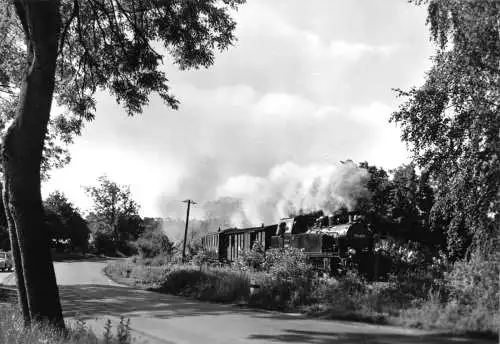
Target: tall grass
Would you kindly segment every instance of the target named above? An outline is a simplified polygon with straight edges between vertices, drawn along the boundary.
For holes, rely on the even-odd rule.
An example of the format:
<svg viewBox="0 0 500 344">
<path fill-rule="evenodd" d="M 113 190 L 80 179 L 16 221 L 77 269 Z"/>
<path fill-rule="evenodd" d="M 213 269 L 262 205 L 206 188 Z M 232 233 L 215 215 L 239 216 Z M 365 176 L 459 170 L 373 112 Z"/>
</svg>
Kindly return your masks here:
<svg viewBox="0 0 500 344">
<path fill-rule="evenodd" d="M 449 272 L 445 273 L 443 279 L 438 287 L 429 288 L 425 299 L 415 307 L 410 308 L 403 313 L 401 318 L 404 323 L 427 328 L 449 328 L 456 332 L 477 333 L 488 334 L 492 336 L 497 336 L 500 330 L 499 297 L 499 283 L 500 269 L 497 261 L 485 261 L 472 257 L 471 261 L 460 261 L 455 263 Z"/>
<path fill-rule="evenodd" d="M 24 326 L 21 314 L 14 305 L 2 304 L 0 311 L 0 343 L 5 344 L 130 344 L 132 341 L 130 330 L 129 321 L 122 318 L 116 329 L 116 334 L 113 334 L 113 329 L 109 320 L 106 324 L 104 334 L 101 336 L 96 335 L 82 320 L 67 325 L 67 331 L 62 332 L 46 324 L 37 323 L 28 328 Z"/>
<path fill-rule="evenodd" d="M 128 284 L 141 285 L 160 292 L 193 297 L 202 300 L 243 303 L 255 307 L 287 311 L 300 311 L 316 316 L 402 325 L 429 329 L 442 328 L 459 333 L 473 332 L 491 336 L 498 334 L 500 318 L 498 308 L 499 293 L 498 288 L 499 267 L 497 263 L 475 260 L 457 263 L 447 271 L 430 266 L 402 270 L 381 282 L 369 282 L 353 270 L 338 278 L 322 278 L 314 274 L 298 252 L 273 252 L 271 258 L 259 259 L 262 268 L 256 270 L 254 257 L 249 266 L 240 262 L 232 266 L 218 267 L 202 265 L 168 263 L 155 265 L 150 261 L 137 259 L 126 262 L 114 262 L 105 269 L 113 279 L 121 279 Z M 251 294 L 250 286 L 254 284 L 258 286 Z"/>
</svg>

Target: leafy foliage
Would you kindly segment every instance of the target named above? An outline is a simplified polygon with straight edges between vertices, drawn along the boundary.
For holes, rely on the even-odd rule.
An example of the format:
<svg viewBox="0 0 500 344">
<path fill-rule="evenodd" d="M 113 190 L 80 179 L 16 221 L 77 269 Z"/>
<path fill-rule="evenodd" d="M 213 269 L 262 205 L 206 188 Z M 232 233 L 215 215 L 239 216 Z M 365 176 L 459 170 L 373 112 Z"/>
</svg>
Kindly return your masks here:
<svg viewBox="0 0 500 344">
<path fill-rule="evenodd" d="M 87 220 L 91 232 L 90 241 L 92 249 L 99 253 L 103 253 L 110 254 L 114 253 L 116 246 L 114 239 L 113 233 L 113 229 L 110 225 L 91 214 L 87 215 Z"/>
<path fill-rule="evenodd" d="M 498 312 L 500 295 L 499 290 L 498 277 L 500 272 L 498 262 L 494 261 L 486 261 L 474 258 L 469 261 L 460 261 L 455 263 L 451 271 L 445 274 L 445 279 L 449 292 L 449 299 L 465 307 L 474 307 L 474 305 L 478 305 L 489 313 L 494 314 Z"/>
<path fill-rule="evenodd" d="M 196 265 L 200 266 L 208 264 L 218 263 L 218 258 L 216 254 L 203 248 L 202 248 L 192 257 L 191 262 L 195 264 Z"/>
<path fill-rule="evenodd" d="M 122 102 L 129 115 L 140 113 L 143 106 L 147 104 L 149 93 L 157 93 L 170 107 L 177 108 L 178 102 L 170 92 L 165 73 L 160 69 L 164 57 L 157 50 L 162 47 L 171 55 L 173 62 L 183 69 L 209 67 L 214 61 L 214 50 L 224 50 L 235 41 L 233 34 L 236 25 L 230 16 L 230 11 L 236 9 L 244 0 L 173 1 L 155 0 L 137 1 L 61 0 L 59 10 L 63 20 L 57 62 L 55 98 L 60 106 L 65 106 L 68 112 L 54 118 L 54 124 L 64 132 L 63 138 L 69 138 L 68 134 L 79 134 L 84 120 L 90 120 L 94 117 L 95 103 L 94 93 L 100 89 L 114 94 L 118 102 Z M 2 57 L 0 61 L 0 82 L 5 92 L 16 93 L 20 82 L 26 50 L 21 43 L 24 39 L 21 26 L 11 5 L 2 6 L 0 32 Z"/>
<path fill-rule="evenodd" d="M 388 217 L 389 212 L 388 208 L 389 204 L 389 199 L 391 187 L 388 173 L 383 168 L 371 165 L 367 162 L 362 162 L 359 166 L 367 170 L 370 176 L 366 186 L 369 192 L 369 198 L 358 201 L 358 208 L 366 214 L 368 222 L 372 224 L 375 228 L 380 230 L 388 225 L 390 221 Z"/>
<path fill-rule="evenodd" d="M 500 203 L 500 165 L 498 159 L 500 148 L 500 64 L 500 32 L 499 27 L 500 3 L 493 1 L 468 1 L 447 0 L 425 2 L 428 6 L 428 22 L 432 39 L 436 44 L 436 54 L 423 86 L 406 91 L 398 90 L 398 95 L 407 99 L 392 116 L 392 120 L 400 124 L 403 130 L 402 138 L 411 146 L 416 163 L 430 174 L 437 183 L 436 202 L 432 209 L 434 226 L 446 226 L 449 254 L 455 259 L 462 258 L 473 246 L 486 256 L 496 250 Z"/>
<path fill-rule="evenodd" d="M 311 265 L 307 263 L 306 255 L 301 250 L 294 248 L 285 248 L 281 249 L 272 249 L 266 252 L 265 261 L 263 265 L 265 270 L 270 272 L 274 276 L 280 279 L 307 278 L 311 276 L 312 270 L 313 272 Z"/>
<path fill-rule="evenodd" d="M 22 30 L 14 15 L 12 8 L 7 3 L 0 7 L 0 49 L 1 53 L 0 60 L 0 132 L 5 133 L 6 129 L 14 118 L 17 106 L 19 88 L 22 76 L 22 71 L 24 67 L 23 63 L 26 59 L 26 52 L 21 43 L 24 39 Z M 69 150 L 68 152 L 67 145 L 73 142 L 72 139 L 73 128 L 64 120 L 62 116 L 49 120 L 48 131 L 44 148 L 41 168 L 43 179 L 49 179 L 49 170 L 62 167 L 70 161 Z"/>
<path fill-rule="evenodd" d="M 52 240 L 56 242 L 56 245 L 62 245 L 62 242 L 69 240 L 69 245 L 73 247 L 77 247 L 84 251 L 87 249 L 89 235 L 90 231 L 85 220 L 83 219 L 78 210 L 68 200 L 64 194 L 58 191 L 55 191 L 48 196 L 44 203 L 46 214 L 46 224 L 49 231 L 49 235 Z"/>
<path fill-rule="evenodd" d="M 259 270 L 263 270 L 266 262 L 266 253 L 264 247 L 260 241 L 255 241 L 250 250 L 246 251 L 240 252 L 240 254 L 235 262 L 236 267 L 241 270 L 252 269 Z"/>
<path fill-rule="evenodd" d="M 434 195 L 435 191 L 427 171 L 417 173 L 414 164 L 402 165 L 393 170 L 387 171 L 380 167 L 370 165 L 366 161 L 359 164 L 370 173 L 367 182 L 368 196 L 358 200 L 357 210 L 365 214 L 366 220 L 374 232 L 381 234 L 422 242 L 428 245 L 439 247 L 443 246 L 443 237 L 442 228 L 438 226 L 431 226 L 432 208 L 435 202 Z"/>
<path fill-rule="evenodd" d="M 165 234 L 161 230 L 148 230 L 141 234 L 135 244 L 139 253 L 142 258 L 151 258 L 164 255 L 168 255 L 172 253 L 173 244 Z"/>
<path fill-rule="evenodd" d="M 92 222 L 103 222 L 98 227 L 101 232 L 111 232 L 113 239 L 116 243 L 131 239 L 136 239 L 142 231 L 142 221 L 138 214 L 138 205 L 132 198 L 129 186 L 122 186 L 110 180 L 105 176 L 98 178 L 99 186 L 87 187 L 84 189 L 94 202 L 92 212 L 90 218 Z"/>
<path fill-rule="evenodd" d="M 234 40 L 233 33 L 235 24 L 229 15 L 243 0 L 174 1 L 156 0 L 137 1 L 131 0 L 91 0 L 29 1 L 13 0 L 0 5 L 0 78 L 1 88 L 12 94 L 3 109 L 16 108 L 14 119 L 8 127 L 2 150 L 4 171 L 9 200 L 8 209 L 16 219 L 9 228 L 19 239 L 12 242 L 15 259 L 32 268 L 16 271 L 26 325 L 32 320 L 46 319 L 64 329 L 64 322 L 48 247 L 43 242 L 43 233 L 31 229 L 42 227 L 43 223 L 40 183 L 44 149 L 52 148 L 60 153 L 59 145 L 45 145 L 53 97 L 66 113 L 51 120 L 61 129 L 58 139 L 68 143 L 72 136 L 80 133 L 84 122 L 93 119 L 95 108 L 95 92 L 108 90 L 122 104 L 129 115 L 140 113 L 152 94 L 158 95 L 170 108 L 177 108 L 178 102 L 169 92 L 166 75 L 161 66 L 162 57 L 151 45 L 162 45 L 177 65 L 184 69 L 212 65 L 215 50 L 226 49 Z M 121 239 L 117 229 L 120 218 L 112 210 L 112 219 L 107 224 L 112 226 L 115 243 Z M 36 250 L 24 248 L 28 242 L 40 242 Z"/>
</svg>

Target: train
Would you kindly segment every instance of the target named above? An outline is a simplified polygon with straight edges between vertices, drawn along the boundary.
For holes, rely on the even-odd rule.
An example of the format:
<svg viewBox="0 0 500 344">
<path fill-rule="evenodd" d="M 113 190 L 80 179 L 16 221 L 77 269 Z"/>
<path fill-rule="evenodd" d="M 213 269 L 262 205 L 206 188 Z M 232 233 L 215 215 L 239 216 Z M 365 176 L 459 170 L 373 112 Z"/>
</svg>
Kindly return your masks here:
<svg viewBox="0 0 500 344">
<path fill-rule="evenodd" d="M 315 213 L 283 218 L 276 224 L 244 228 L 229 228 L 209 233 L 201 237 L 201 245 L 211 258 L 217 261 L 229 263 L 236 261 L 245 251 L 250 250 L 256 242 L 260 243 L 264 250 L 292 247 L 302 250 L 308 260 L 316 269 L 331 274 L 337 274 L 352 267 L 369 275 L 373 252 L 373 235 L 370 225 L 366 223 L 361 215 L 351 213 L 326 216 L 321 211 Z"/>
</svg>

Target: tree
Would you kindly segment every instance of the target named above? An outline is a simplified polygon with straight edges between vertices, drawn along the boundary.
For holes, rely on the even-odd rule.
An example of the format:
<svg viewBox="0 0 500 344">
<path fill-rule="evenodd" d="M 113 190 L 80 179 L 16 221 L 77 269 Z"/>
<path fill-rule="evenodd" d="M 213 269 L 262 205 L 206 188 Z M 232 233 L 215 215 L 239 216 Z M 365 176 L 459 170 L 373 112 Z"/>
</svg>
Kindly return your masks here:
<svg viewBox="0 0 500 344">
<path fill-rule="evenodd" d="M 98 221 L 103 221 L 111 231 L 111 235 L 116 246 L 125 240 L 137 238 L 141 231 L 141 220 L 138 214 L 139 206 L 132 198 L 129 186 L 122 186 L 110 180 L 105 176 L 98 177 L 99 186 L 85 187 L 85 190 L 94 202 L 92 211 L 93 217 Z"/>
<path fill-rule="evenodd" d="M 449 257 L 456 260 L 474 251 L 485 257 L 498 251 L 498 236 L 500 200 L 500 166 L 498 154 L 500 147 L 500 4 L 496 1 L 482 1 L 434 0 L 413 2 L 427 4 L 431 38 L 436 44 L 436 52 L 431 69 L 427 73 L 424 85 L 407 91 L 397 90 L 398 95 L 407 99 L 392 116 L 391 120 L 397 122 L 402 128 L 402 139 L 408 143 L 412 150 L 415 162 L 433 178 L 437 185 L 436 201 L 431 212 L 434 226 L 444 226 L 447 234 L 447 245 Z"/>
<path fill-rule="evenodd" d="M 384 169 L 368 164 L 368 162 L 363 162 L 358 166 L 367 170 L 370 175 L 366 186 L 369 192 L 368 197 L 361 199 L 358 206 L 362 212 L 366 214 L 367 220 L 374 228 L 377 232 L 386 231 L 390 223 L 389 216 L 389 202 L 390 188 L 391 184 L 389 180 L 389 175 Z"/>
<path fill-rule="evenodd" d="M 215 50 L 224 50 L 234 41 L 233 33 L 235 25 L 228 11 L 236 8 L 244 0 L 208 0 L 204 1 L 162 0 L 10 0 L 0 4 L 0 49 L 0 82 L 4 91 L 14 93 L 16 110 L 13 118 L 4 135 L 1 154 L 4 176 L 4 201 L 16 271 L 19 294 L 25 322 L 44 320 L 63 328 L 64 324 L 49 246 L 45 245 L 47 233 L 42 230 L 44 214 L 40 189 L 41 169 L 53 98 L 67 109 L 67 113 L 52 119 L 64 130 L 67 137 L 79 133 L 84 122 L 94 117 L 95 103 L 94 95 L 97 90 L 107 90 L 123 105 L 129 115 L 140 113 L 152 93 L 159 95 L 170 107 L 177 108 L 178 102 L 169 91 L 166 75 L 161 70 L 162 55 L 153 48 L 152 43 L 163 46 L 181 69 L 207 67 L 213 63 Z"/>
<path fill-rule="evenodd" d="M 390 205 L 389 212 L 390 216 L 400 228 L 409 231 L 414 231 L 419 229 L 420 225 L 420 218 L 417 204 L 418 178 L 413 165 L 402 165 L 393 171 L 393 178 L 391 183 L 390 198 Z"/>
<path fill-rule="evenodd" d="M 89 234 L 89 229 L 86 222 L 82 217 L 77 209 L 68 200 L 62 192 L 54 191 L 44 202 L 44 206 L 46 214 L 46 223 L 49 230 L 49 238 L 56 241 L 59 245 L 63 241 L 67 241 L 69 240 L 71 247 L 77 247 L 84 251 L 87 249 Z"/>
<path fill-rule="evenodd" d="M 173 243 L 169 239 L 167 235 L 162 231 L 163 223 L 162 219 L 145 218 L 145 230 L 141 234 L 136 242 L 136 244 L 139 254 L 144 258 L 151 258 L 162 255 L 168 255 L 172 253 L 173 249 Z"/>
</svg>

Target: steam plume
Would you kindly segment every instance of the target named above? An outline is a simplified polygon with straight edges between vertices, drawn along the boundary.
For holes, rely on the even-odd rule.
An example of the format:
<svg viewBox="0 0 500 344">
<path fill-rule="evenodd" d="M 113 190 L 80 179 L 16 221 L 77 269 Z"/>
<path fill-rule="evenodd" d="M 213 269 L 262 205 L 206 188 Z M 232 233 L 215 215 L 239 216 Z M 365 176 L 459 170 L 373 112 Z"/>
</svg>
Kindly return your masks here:
<svg viewBox="0 0 500 344">
<path fill-rule="evenodd" d="M 360 168 L 351 161 L 335 165 L 314 165 L 303 167 L 290 163 L 275 166 L 265 178 L 256 177 L 248 175 L 242 175 L 228 179 L 226 183 L 218 187 L 217 192 L 218 197 L 230 197 L 241 199 L 240 207 L 236 207 L 232 204 L 231 222 L 233 226 L 258 225 L 262 223 L 275 223 L 281 218 L 300 211 L 308 212 L 322 210 L 328 214 L 345 207 L 349 210 L 354 210 L 358 199 L 367 196 L 366 182 L 368 178 L 368 172 L 364 169 Z M 226 202 L 221 201 L 219 206 L 224 207 Z"/>
</svg>

